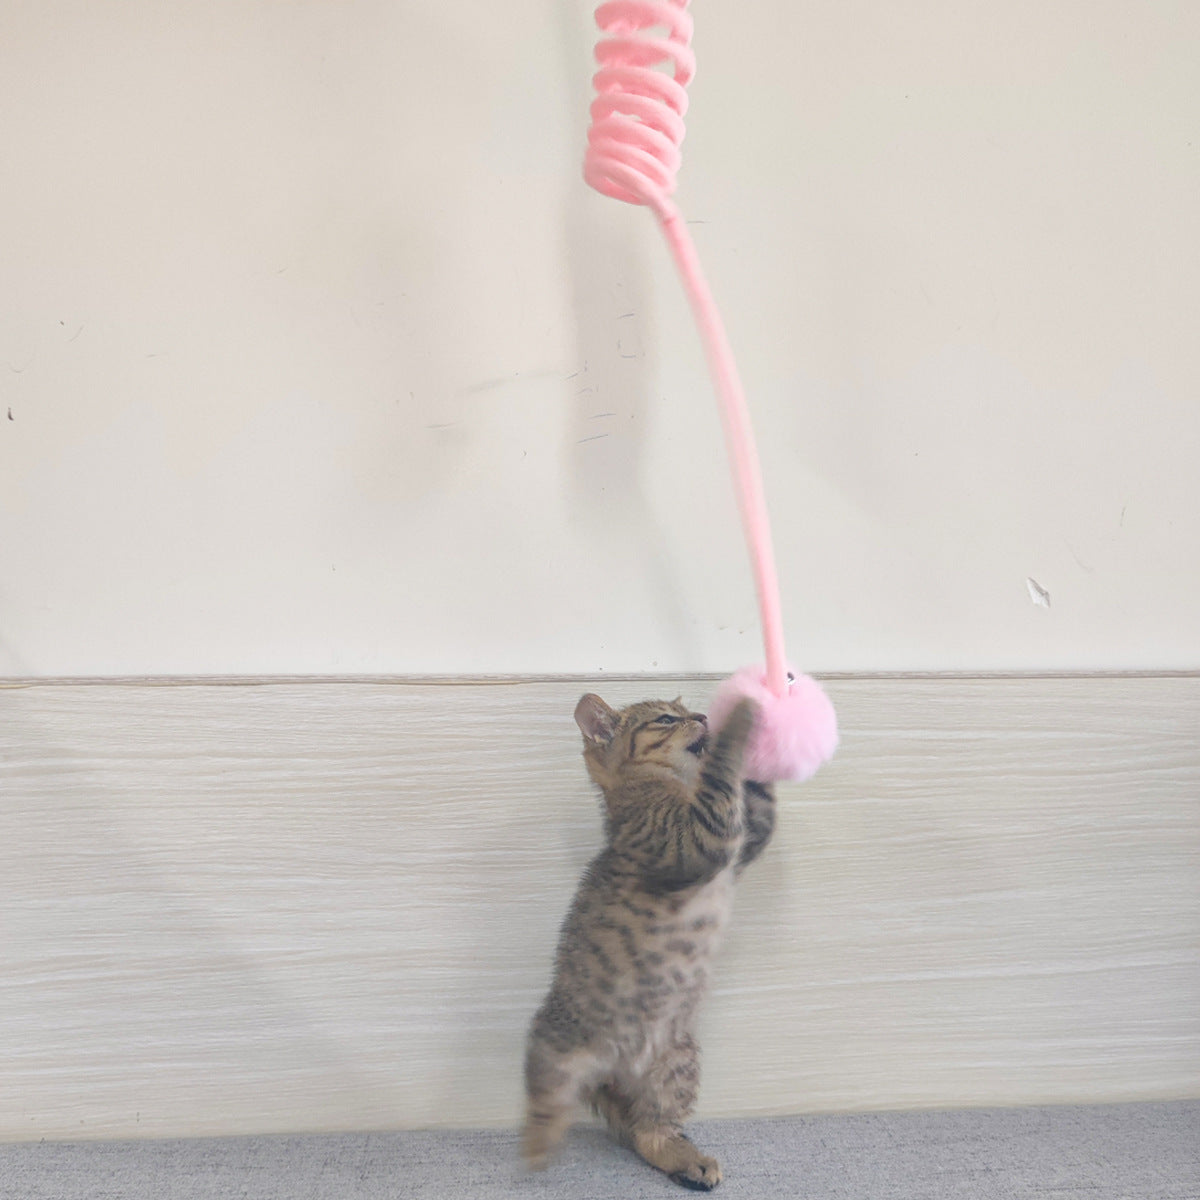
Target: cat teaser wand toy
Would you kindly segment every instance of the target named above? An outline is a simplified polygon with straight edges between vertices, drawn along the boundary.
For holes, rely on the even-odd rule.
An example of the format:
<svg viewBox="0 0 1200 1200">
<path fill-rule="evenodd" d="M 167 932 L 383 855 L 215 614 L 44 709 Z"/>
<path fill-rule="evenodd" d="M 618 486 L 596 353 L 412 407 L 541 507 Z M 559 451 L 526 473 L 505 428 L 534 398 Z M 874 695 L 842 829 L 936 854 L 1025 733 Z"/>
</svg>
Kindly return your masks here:
<svg viewBox="0 0 1200 1200">
<path fill-rule="evenodd" d="M 765 666 L 742 668 L 719 686 L 709 716 L 717 728 L 743 695 L 760 705 L 759 721 L 745 760 L 746 776 L 763 781 L 808 779 L 835 751 L 838 739 L 836 716 L 828 698 L 816 680 L 789 669 L 785 657 L 778 581 L 759 462 L 747 404 L 720 315 L 702 272 L 696 248 L 679 209 L 670 198 L 675 189 L 688 100 L 686 89 L 695 72 L 695 57 L 690 45 L 694 23 L 687 10 L 690 0 L 610 0 L 596 9 L 595 20 L 603 35 L 594 51 L 598 65 L 583 176 L 590 186 L 610 197 L 653 210 L 673 255 L 697 323 L 715 385 L 745 536 L 753 567 L 765 646 Z"/>
</svg>

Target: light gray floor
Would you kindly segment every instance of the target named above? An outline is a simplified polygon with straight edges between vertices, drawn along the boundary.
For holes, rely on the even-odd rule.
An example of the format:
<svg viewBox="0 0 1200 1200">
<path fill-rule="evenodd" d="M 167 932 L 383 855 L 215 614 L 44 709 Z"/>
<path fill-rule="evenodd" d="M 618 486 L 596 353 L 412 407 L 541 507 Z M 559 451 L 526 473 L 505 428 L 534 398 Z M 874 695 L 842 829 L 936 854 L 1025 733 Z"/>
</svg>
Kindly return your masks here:
<svg viewBox="0 0 1200 1200">
<path fill-rule="evenodd" d="M 723 1199 L 785 1197 L 807 1200 L 1013 1200 L 1198 1200 L 1200 1196 L 1200 1101 L 1163 1104 L 865 1115 L 696 1123 L 690 1131 L 695 1141 L 722 1160 L 726 1177 L 717 1194 Z M 690 1195 L 618 1148 L 596 1127 L 576 1130 L 557 1163 L 541 1175 L 528 1175 L 515 1164 L 516 1136 L 505 1132 L 418 1132 L 191 1140 L 0 1145 L 0 1196 L 5 1200 L 202 1200 L 474 1200 L 478 1198 L 541 1197 L 559 1200 L 633 1199 Z"/>
</svg>

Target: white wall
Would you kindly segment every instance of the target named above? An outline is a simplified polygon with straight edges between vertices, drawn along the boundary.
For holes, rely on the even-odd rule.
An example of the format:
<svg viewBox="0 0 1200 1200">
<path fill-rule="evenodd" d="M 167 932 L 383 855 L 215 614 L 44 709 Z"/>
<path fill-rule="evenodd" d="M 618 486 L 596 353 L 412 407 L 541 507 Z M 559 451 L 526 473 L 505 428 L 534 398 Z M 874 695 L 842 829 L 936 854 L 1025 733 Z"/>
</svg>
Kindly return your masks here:
<svg viewBox="0 0 1200 1200">
<path fill-rule="evenodd" d="M 132 2 L 5 4 L 0 52 L 0 673 L 721 671 L 758 655 L 758 633 L 710 393 L 690 321 L 648 215 L 589 194 L 579 180 L 591 36 L 587 4 L 542 0 L 372 0 L 344 3 Z M 1200 342 L 1195 329 L 1200 299 L 1200 6 L 1162 1 L 968 4 L 697 2 L 699 56 L 681 192 L 740 354 L 763 445 L 794 653 L 810 669 L 1200 666 Z M 1031 603 L 1027 576 L 1050 591 L 1049 610 Z"/>
</svg>

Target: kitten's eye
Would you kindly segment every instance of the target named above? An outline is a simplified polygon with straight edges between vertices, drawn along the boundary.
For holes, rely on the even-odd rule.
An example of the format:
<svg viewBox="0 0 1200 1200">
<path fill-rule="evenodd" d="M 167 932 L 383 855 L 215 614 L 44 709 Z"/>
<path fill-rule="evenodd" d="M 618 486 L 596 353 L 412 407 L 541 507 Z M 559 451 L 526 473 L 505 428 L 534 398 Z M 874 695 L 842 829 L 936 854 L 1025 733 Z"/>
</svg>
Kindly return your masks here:
<svg viewBox="0 0 1200 1200">
<path fill-rule="evenodd" d="M 655 721 L 656 724 L 665 725 L 673 724 L 678 722 L 680 718 L 671 714 L 661 714 Z"/>
</svg>

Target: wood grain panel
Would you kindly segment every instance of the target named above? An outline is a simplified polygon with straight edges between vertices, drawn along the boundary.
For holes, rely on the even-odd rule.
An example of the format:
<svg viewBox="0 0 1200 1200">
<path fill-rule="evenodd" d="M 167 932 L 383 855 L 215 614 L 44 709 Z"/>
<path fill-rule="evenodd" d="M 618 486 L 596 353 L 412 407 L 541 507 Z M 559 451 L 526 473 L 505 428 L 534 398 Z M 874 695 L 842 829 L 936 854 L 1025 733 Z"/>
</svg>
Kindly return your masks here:
<svg viewBox="0 0 1200 1200">
<path fill-rule="evenodd" d="M 579 872 L 598 843 L 598 811 L 585 783 L 571 716 L 579 681 L 496 683 L 46 684 L 0 688 L 0 1138 L 135 1136 L 512 1123 L 518 1114 L 523 1030 L 546 982 L 556 929 Z M 840 756 L 813 784 L 783 790 L 779 836 L 745 882 L 705 1023 L 705 1115 L 899 1107 L 1168 1098 L 1200 1094 L 1200 678 L 839 679 L 830 683 L 845 732 Z M 622 681 L 605 689 L 615 703 L 658 692 L 704 703 L 707 681 Z"/>
</svg>

